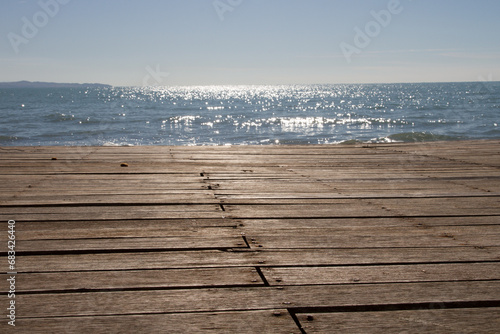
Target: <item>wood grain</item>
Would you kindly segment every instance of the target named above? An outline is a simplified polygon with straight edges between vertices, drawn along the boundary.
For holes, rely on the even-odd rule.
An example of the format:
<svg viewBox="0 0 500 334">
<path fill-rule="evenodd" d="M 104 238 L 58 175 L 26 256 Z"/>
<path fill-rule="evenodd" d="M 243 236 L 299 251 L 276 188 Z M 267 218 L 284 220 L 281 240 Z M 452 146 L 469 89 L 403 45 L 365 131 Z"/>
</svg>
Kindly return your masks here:
<svg viewBox="0 0 500 334">
<path fill-rule="evenodd" d="M 493 333 L 500 326 L 500 140 L 480 141 L 338 145 L 167 147 L 0 147 L 0 231 L 1 255 L 7 258 L 7 240 L 15 234 L 15 267 L 9 268 L 7 260 L 0 262 L 0 280 L 16 278 L 16 331 L 22 333 L 126 333 L 130 332 L 173 333 L 391 333 Z M 14 328 L 1 321 L 0 332 L 10 332 Z M 9 220 L 15 220 L 15 232 L 9 233 Z M 3 284 L 0 289 L 4 296 L 11 286 Z"/>
</svg>

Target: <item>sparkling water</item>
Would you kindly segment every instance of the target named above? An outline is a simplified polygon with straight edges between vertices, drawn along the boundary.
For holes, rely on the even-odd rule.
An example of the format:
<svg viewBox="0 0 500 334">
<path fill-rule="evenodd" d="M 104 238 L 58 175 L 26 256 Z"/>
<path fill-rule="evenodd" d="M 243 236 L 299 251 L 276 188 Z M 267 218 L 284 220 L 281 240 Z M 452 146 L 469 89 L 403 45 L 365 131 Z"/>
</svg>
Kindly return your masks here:
<svg viewBox="0 0 500 334">
<path fill-rule="evenodd" d="M 233 145 L 260 144 L 316 144 L 366 142 L 455 140 L 500 138 L 500 82 L 477 82 L 469 83 L 362 84 L 334 85 L 156 87 L 27 88 L 0 88 L 0 145 Z"/>
</svg>

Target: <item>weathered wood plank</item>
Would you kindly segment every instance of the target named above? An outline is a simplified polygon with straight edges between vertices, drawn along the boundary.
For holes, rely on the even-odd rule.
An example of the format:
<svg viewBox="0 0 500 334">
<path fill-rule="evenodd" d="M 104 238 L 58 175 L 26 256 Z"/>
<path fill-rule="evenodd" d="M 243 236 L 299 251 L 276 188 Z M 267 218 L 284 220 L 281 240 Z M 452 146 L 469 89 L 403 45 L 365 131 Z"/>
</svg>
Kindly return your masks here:
<svg viewBox="0 0 500 334">
<path fill-rule="evenodd" d="M 225 216 L 234 219 L 263 219 L 270 218 L 274 219 L 291 218 L 320 218 L 343 217 L 369 217 L 394 216 L 396 214 L 388 213 L 379 206 L 373 206 L 368 203 L 364 203 L 358 200 L 338 199 L 331 203 L 326 205 L 316 204 L 250 204 L 245 200 L 246 203 L 236 204 L 229 204 L 224 201 Z"/>
<path fill-rule="evenodd" d="M 460 169 L 460 164 L 449 166 L 445 169 L 439 168 L 423 168 L 419 169 L 411 168 L 395 168 L 391 166 L 376 167 L 367 163 L 365 166 L 338 166 L 318 165 L 311 162 L 311 166 L 298 166 L 290 165 L 287 169 L 301 175 L 316 179 L 329 180 L 336 179 L 341 180 L 371 180 L 388 181 L 406 179 L 413 179 L 417 180 L 427 178 L 447 180 L 477 178 L 487 178 L 498 179 L 498 172 L 496 168 L 489 167 L 485 168 L 482 167 L 473 169 Z"/>
<path fill-rule="evenodd" d="M 231 220 L 237 228 L 241 229 L 245 232 L 251 233 L 264 234 L 272 228 L 273 231 L 288 230 L 301 229 L 345 228 L 357 228 L 361 227 L 368 228 L 405 227 L 426 228 L 436 226 L 457 226 L 494 225 L 500 225 L 500 216 L 468 216 L 462 217 L 371 217 L 365 218 L 361 217 L 345 218 L 310 218 L 288 219 L 237 219 Z"/>
<path fill-rule="evenodd" d="M 323 205 L 315 203 L 311 198 L 302 202 L 314 202 L 310 204 L 289 204 L 283 203 L 275 204 L 271 202 L 267 204 L 262 204 L 257 200 L 253 200 L 257 204 L 252 204 L 252 199 L 225 201 L 226 216 L 233 218 L 269 218 L 344 217 L 403 216 L 454 216 L 477 215 L 500 215 L 500 197 L 471 197 L 441 198 L 437 199 L 431 198 L 406 198 L 390 199 L 392 198 L 362 200 L 356 199 L 335 199 L 331 200 L 323 199 Z M 287 199 L 288 203 L 293 199 Z M 242 203 L 231 204 L 236 202 Z"/>
<path fill-rule="evenodd" d="M 182 250 L 190 249 L 194 250 L 199 249 L 223 249 L 242 248 L 247 247 L 243 239 L 239 236 L 199 236 L 194 233 L 190 236 L 170 237 L 153 237 L 115 238 L 100 237 L 102 238 L 41 240 L 19 240 L 16 244 L 16 251 L 20 253 L 44 253 L 67 252 L 87 252 L 91 251 L 98 252 L 108 251 L 153 250 Z"/>
<path fill-rule="evenodd" d="M 98 271 L 80 272 L 36 273 L 24 273 L 16 275 L 16 292 L 26 293 L 41 292 L 74 292 L 80 290 L 90 291 L 95 290 L 124 290 L 128 289 L 139 290 L 171 289 L 176 288 L 203 287 L 260 286 L 264 284 L 255 268 L 247 267 L 234 267 L 232 268 L 215 268 L 143 270 Z M 5 293 L 9 290 L 6 285 L 2 285 L 0 292 Z M 10 275 L 1 274 L 0 278 L 4 282 Z"/>
<path fill-rule="evenodd" d="M 259 192 L 253 191 L 253 187 L 249 184 L 241 189 L 227 189 L 225 184 L 219 184 L 215 191 L 215 196 L 220 199 L 238 200 L 253 199 L 267 199 L 272 202 L 283 199 L 325 199 L 376 198 L 422 198 L 465 197 L 496 196 L 500 196 L 500 188 L 490 184 L 475 184 L 469 191 L 466 186 L 434 188 L 403 188 L 386 186 L 377 188 L 375 187 L 360 187 L 357 190 L 355 186 L 351 189 L 346 186 L 340 186 L 337 184 L 329 189 L 319 187 L 316 191 L 308 187 L 296 186 L 296 192 L 293 186 L 286 189 L 279 187 L 272 189 L 266 188 Z"/>
<path fill-rule="evenodd" d="M 21 319 L 16 322 L 15 333 L 77 333 L 87 334 L 160 333 L 182 334 L 189 333 L 237 333 L 260 334 L 264 333 L 289 334 L 297 334 L 301 333 L 294 321 L 286 309 L 278 309 L 274 310 L 233 312 L 185 313 L 163 314 L 129 315 L 60 318 Z"/>
<path fill-rule="evenodd" d="M 183 174 L 188 170 L 195 172 L 203 168 L 203 163 L 196 163 L 188 164 L 179 162 L 169 165 L 134 166 L 129 164 L 127 168 L 121 167 L 121 162 L 117 161 L 114 165 L 89 164 L 89 166 L 81 166 L 77 164 L 65 164 L 41 166 L 29 166 L 22 164 L 16 166 L 4 167 L 0 167 L 0 175 L 65 175 L 69 174 L 90 175 L 119 175 L 168 174 L 176 173 Z"/>
<path fill-rule="evenodd" d="M 418 334 L 425 333 L 447 334 L 464 333 L 481 333 L 488 334 L 497 332 L 500 327 L 500 306 L 490 308 L 469 308 L 447 309 L 431 309 L 388 311 L 360 312 L 346 312 L 303 314 L 298 314 L 297 316 L 302 327 L 306 333 L 347 333 L 358 334 L 371 333 L 375 334 L 396 333 Z M 434 307 L 439 308 L 439 304 Z"/>
<path fill-rule="evenodd" d="M 250 246 L 260 248 L 359 248 L 368 247 L 372 248 L 379 247 L 446 247 L 469 246 L 484 247 L 500 245 L 500 225 L 485 225 L 483 226 L 439 226 L 423 228 L 417 227 L 344 227 L 317 229 L 310 229 L 282 230 L 277 234 L 270 231 L 262 235 L 255 233 L 246 237 L 253 241 Z"/>
<path fill-rule="evenodd" d="M 300 285 L 323 284 L 381 283 L 441 281 L 486 280 L 500 280 L 500 262 L 494 263 L 463 263 L 403 265 L 363 266 L 335 267 L 309 267 L 263 268 L 262 271 L 270 285 Z"/>
<path fill-rule="evenodd" d="M 400 202 L 404 205 L 406 203 L 410 204 L 421 205 L 422 209 L 431 208 L 435 205 L 447 205 L 457 207 L 461 206 L 464 202 L 473 202 L 466 208 L 471 208 L 476 204 L 482 209 L 492 207 L 494 208 L 496 204 L 500 202 L 500 196 L 493 194 L 489 194 L 482 192 L 481 194 L 471 195 L 473 194 L 465 195 L 456 194 L 456 196 L 397 196 L 370 196 L 364 197 L 342 196 L 328 196 L 317 198 L 311 198 L 277 197 L 269 199 L 265 198 L 253 197 L 245 199 L 228 199 L 223 201 L 227 205 L 265 205 L 269 206 L 278 205 L 288 205 L 293 208 L 296 205 L 338 205 L 355 206 L 363 203 L 380 206 Z M 484 215 L 486 214 L 478 211 L 478 215 Z"/>
<path fill-rule="evenodd" d="M 373 200 L 372 203 L 381 205 L 389 210 L 397 211 L 409 216 L 428 215 L 442 216 L 446 215 L 450 216 L 467 215 L 500 215 L 500 197 L 493 197 L 465 197 L 451 198 L 429 199 L 422 198 L 408 199 L 389 199 Z"/>
<path fill-rule="evenodd" d="M 389 284 L 320 285 L 312 286 L 289 286 L 282 289 L 278 287 L 207 289 L 187 289 L 82 293 L 40 294 L 21 294 L 15 297 L 19 318 L 32 317 L 48 317 L 160 313 L 181 312 L 209 312 L 218 311 L 274 309 L 282 307 L 328 307 L 397 304 L 484 301 L 500 301 L 500 281 L 470 281 L 468 282 L 448 282 Z"/>
<path fill-rule="evenodd" d="M 115 219 L 168 219 L 191 218 L 221 218 L 222 211 L 219 205 L 211 205 L 195 204 L 191 205 L 175 204 L 167 205 L 151 205 L 123 206 L 119 205 L 113 206 L 99 206 L 91 207 L 85 206 L 23 207 L 21 211 L 18 207 L 0 207 L 0 220 L 33 221 L 68 220 L 92 220 Z"/>
<path fill-rule="evenodd" d="M 379 146 L 375 149 L 379 150 L 398 152 L 403 152 L 414 155 L 430 156 L 451 161 L 474 164 L 479 164 L 498 167 L 500 166 L 500 143 L 497 141 L 470 141 L 472 142 L 450 143 L 439 143 L 439 145 L 433 145 L 428 143 L 420 145 L 398 145 L 393 147 L 385 146 Z"/>
<path fill-rule="evenodd" d="M 118 213 L 124 211 L 124 207 L 119 205 L 106 205 L 98 206 L 92 210 L 87 206 L 59 205 L 61 206 L 42 206 L 38 207 L 34 206 L 23 207 L 22 212 L 29 214 L 57 214 L 80 213 L 83 215 L 89 214 L 89 211 L 101 211 L 111 213 Z M 191 205 L 173 204 L 166 203 L 163 205 L 146 205 L 124 206 L 128 210 L 132 210 L 136 212 L 152 212 L 156 211 L 161 212 L 192 212 L 215 211 L 219 211 L 220 207 L 217 205 L 199 205 L 195 204 Z M 15 214 L 18 209 L 17 207 L 8 207 L 0 207 L 0 214 L 4 215 Z"/>
<path fill-rule="evenodd" d="M 358 234 L 359 231 L 376 233 L 378 228 L 385 229 L 398 228 L 405 233 L 413 233 L 413 229 L 421 230 L 439 226 L 443 226 L 440 230 L 429 230 L 434 234 L 451 236 L 456 231 L 452 226 L 467 226 L 500 225 L 500 218 L 496 216 L 481 216 L 479 217 L 436 217 L 402 218 L 361 218 L 335 219 L 263 219 L 247 220 L 214 219 L 148 220 L 144 219 L 132 220 L 72 221 L 48 221 L 16 222 L 16 235 L 19 240 L 60 239 L 61 235 L 66 239 L 114 237 L 143 237 L 190 236 L 194 234 L 198 236 L 235 236 L 244 233 L 250 238 L 261 235 L 266 235 L 271 227 L 274 234 L 293 235 L 307 235 L 324 229 L 335 234 Z M 3 220 L 0 224 L 0 230 L 7 230 L 8 222 Z M 7 234 L 0 234 L 0 242 L 6 242 L 8 238 Z M 444 226 L 450 226 L 450 229 L 445 229 Z"/>
<path fill-rule="evenodd" d="M 350 265 L 414 264 L 425 263 L 500 261 L 500 247 L 429 247 L 427 248 L 371 248 L 349 249 L 297 249 L 273 250 L 245 251 L 240 252 L 215 250 L 191 251 L 175 251 L 124 253 L 72 254 L 56 255 L 18 256 L 16 260 L 18 272 L 48 272 L 71 271 L 117 270 L 180 268 L 202 268 L 245 266 L 265 267 L 272 266 L 305 266 Z M 0 265 L 7 272 L 7 262 Z"/>
<path fill-rule="evenodd" d="M 63 239 L 105 238 L 160 237 L 184 236 L 189 237 L 197 236 L 200 237 L 223 237 L 240 236 L 241 232 L 236 231 L 237 225 L 235 222 L 219 219 L 188 219 L 184 220 L 114 220 L 92 221 L 54 221 L 16 222 L 16 235 L 17 239 L 22 241 L 48 239 L 54 240 Z M 0 242 L 7 243 L 8 238 L 8 234 L 0 234 Z M 7 231 L 8 222 L 0 222 L 0 230 Z"/>
<path fill-rule="evenodd" d="M 165 203 L 172 204 L 215 204 L 220 202 L 213 195 L 205 192 L 199 192 L 193 191 L 189 193 L 185 191 L 181 193 L 173 194 L 172 193 L 165 195 L 164 192 L 141 194 L 136 191 L 129 190 L 130 194 L 119 194 L 115 193 L 103 194 L 83 194 L 81 190 L 78 195 L 72 195 L 62 192 L 57 195 L 22 196 L 22 198 L 15 196 L 8 197 L 0 196 L 0 206 L 50 206 L 60 205 L 83 206 L 89 207 L 102 204 L 113 205 L 135 205 L 139 204 L 146 205 L 156 204 L 160 205 Z"/>
</svg>

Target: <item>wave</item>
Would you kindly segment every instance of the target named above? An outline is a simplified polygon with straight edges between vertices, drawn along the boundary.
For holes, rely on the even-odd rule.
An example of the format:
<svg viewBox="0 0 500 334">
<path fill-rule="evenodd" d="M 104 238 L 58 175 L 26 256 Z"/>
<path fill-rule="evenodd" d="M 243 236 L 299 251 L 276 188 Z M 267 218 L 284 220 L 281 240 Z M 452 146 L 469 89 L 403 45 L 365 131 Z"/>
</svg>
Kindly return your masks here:
<svg viewBox="0 0 500 334">
<path fill-rule="evenodd" d="M 351 139 L 349 140 L 345 140 L 338 143 L 338 144 L 343 145 L 354 145 L 366 143 L 362 141 L 357 139 Z"/>
<path fill-rule="evenodd" d="M 57 122 L 72 121 L 75 119 L 75 115 L 71 114 L 67 114 L 58 112 L 54 112 L 56 113 L 53 113 L 46 115 L 46 120 L 50 122 Z"/>
<path fill-rule="evenodd" d="M 428 141 L 500 138 L 498 122 L 500 83 L 477 86 L 477 82 L 460 84 L 413 84 L 254 86 L 147 88 L 91 88 L 83 90 L 56 89 L 52 90 L 20 90 L 13 96 L 3 94 L 0 145 L 28 145 L 32 144 L 53 145 L 120 145 L 124 144 L 143 145 L 231 145 L 356 144 L 375 142 L 424 142 Z"/>
<path fill-rule="evenodd" d="M 409 132 L 407 133 L 403 133 L 393 134 L 389 136 L 379 139 L 380 142 L 422 142 L 443 141 L 448 141 L 465 140 L 470 138 L 463 136 L 456 136 L 435 134 L 428 132 Z"/>
<path fill-rule="evenodd" d="M 0 135 L 0 143 L 6 141 L 14 141 L 18 140 L 23 139 L 22 137 L 14 136 L 10 136 Z"/>
</svg>

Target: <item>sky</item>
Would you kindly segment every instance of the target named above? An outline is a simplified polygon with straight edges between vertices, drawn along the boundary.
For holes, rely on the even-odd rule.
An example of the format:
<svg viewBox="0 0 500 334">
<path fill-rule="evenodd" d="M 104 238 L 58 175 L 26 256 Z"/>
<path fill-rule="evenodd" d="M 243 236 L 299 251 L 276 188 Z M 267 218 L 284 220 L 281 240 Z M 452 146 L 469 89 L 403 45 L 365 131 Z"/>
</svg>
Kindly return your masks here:
<svg viewBox="0 0 500 334">
<path fill-rule="evenodd" d="M 481 81 L 500 81 L 500 1 L 496 0 L 163 0 L 0 0 L 0 81 L 37 81 L 91 83 L 96 82 L 120 86 L 160 85 L 165 86 L 186 85 L 306 84 Z"/>
</svg>

